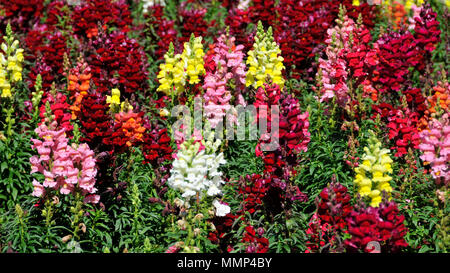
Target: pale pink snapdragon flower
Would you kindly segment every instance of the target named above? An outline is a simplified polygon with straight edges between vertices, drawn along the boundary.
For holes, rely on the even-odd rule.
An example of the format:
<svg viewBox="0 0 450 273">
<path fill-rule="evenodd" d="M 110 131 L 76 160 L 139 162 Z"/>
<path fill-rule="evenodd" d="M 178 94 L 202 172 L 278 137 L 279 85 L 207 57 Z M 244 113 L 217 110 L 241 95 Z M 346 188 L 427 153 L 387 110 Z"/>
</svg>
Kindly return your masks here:
<svg viewBox="0 0 450 273">
<path fill-rule="evenodd" d="M 234 45 L 235 38 L 222 33 L 214 47 L 214 55 L 212 58 L 216 66 L 214 73 L 207 73 L 203 87 L 205 89 L 204 100 L 205 115 L 210 122 L 212 128 L 215 128 L 223 118 L 231 107 L 230 101 L 234 95 L 236 99 L 236 104 L 247 105 L 242 94 L 245 89 L 245 65 L 244 60 L 243 45 Z M 233 95 L 228 85 L 233 80 L 235 93 Z M 232 123 L 237 123 L 237 119 L 233 117 L 233 112 L 230 118 Z"/>
<path fill-rule="evenodd" d="M 95 177 L 97 173 L 96 164 L 93 152 L 86 143 L 78 145 L 74 144 L 68 145 L 69 140 L 65 134 L 65 129 L 56 130 L 57 123 L 53 122 L 48 128 L 46 124 L 41 124 L 35 131 L 44 141 L 37 139 L 30 139 L 33 143 L 32 148 L 37 150 L 38 154 L 30 158 L 31 168 L 31 173 L 39 172 L 43 174 L 45 178 L 42 184 L 35 180 L 33 182 L 34 190 L 32 195 L 38 197 L 45 195 L 47 187 L 56 190 L 63 194 L 72 194 L 78 191 L 85 197 L 84 202 L 97 203 L 99 200 L 99 196 L 94 194 L 97 190 L 95 187 Z"/>
<path fill-rule="evenodd" d="M 433 118 L 429 123 L 429 128 L 426 129 L 420 132 L 421 143 L 418 148 L 423 151 L 423 153 L 420 158 L 431 166 L 431 174 L 437 183 L 443 182 L 446 186 L 450 181 L 450 129 L 449 114 L 445 113 L 439 120 Z"/>
</svg>

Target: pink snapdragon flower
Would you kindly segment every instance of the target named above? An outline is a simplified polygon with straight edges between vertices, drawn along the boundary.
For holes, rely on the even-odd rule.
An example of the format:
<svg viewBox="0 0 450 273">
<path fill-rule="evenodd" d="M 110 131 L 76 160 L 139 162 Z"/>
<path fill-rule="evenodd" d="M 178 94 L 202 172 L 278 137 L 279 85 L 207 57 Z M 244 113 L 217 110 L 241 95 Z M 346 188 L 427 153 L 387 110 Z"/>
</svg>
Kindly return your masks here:
<svg viewBox="0 0 450 273">
<path fill-rule="evenodd" d="M 420 132 L 421 142 L 419 149 L 423 151 L 423 153 L 420 158 L 431 165 L 431 174 L 437 183 L 443 182 L 446 186 L 450 181 L 450 129 L 449 114 L 445 113 L 439 120 L 433 118 L 429 123 L 429 128 Z"/>
<path fill-rule="evenodd" d="M 215 64 L 215 71 L 207 71 L 203 87 L 206 91 L 204 95 L 205 105 L 205 114 L 211 124 L 211 128 L 215 128 L 225 115 L 230 108 L 230 101 L 233 95 L 230 89 L 227 85 L 232 81 L 234 82 L 235 95 L 237 104 L 245 105 L 246 103 L 242 95 L 245 88 L 245 65 L 243 61 L 244 55 L 243 51 L 244 45 L 234 45 L 235 37 L 222 34 L 214 46 L 212 59 Z M 230 116 L 231 122 L 236 123 L 237 121 L 234 114 Z"/>
<path fill-rule="evenodd" d="M 45 178 L 42 184 L 35 180 L 33 182 L 34 190 L 32 195 L 38 197 L 45 195 L 45 188 L 51 188 L 60 191 L 61 194 L 69 194 L 79 190 L 85 197 L 85 202 L 96 203 L 99 201 L 99 196 L 94 194 L 97 190 L 95 187 L 95 177 L 97 173 L 96 164 L 93 152 L 86 143 L 78 145 L 74 144 L 68 145 L 69 140 L 64 133 L 66 129 L 56 130 L 57 123 L 55 120 L 48 128 L 46 124 L 41 124 L 35 131 L 44 141 L 37 139 L 30 139 L 33 143 L 32 148 L 37 150 L 39 156 L 33 156 L 30 158 L 31 168 L 31 173 L 39 172 L 43 174 Z"/>
<path fill-rule="evenodd" d="M 355 29 L 355 22 L 344 15 L 344 20 L 337 19 L 336 21 L 338 25 L 327 30 L 328 37 L 325 41 L 327 45 L 326 52 L 327 59 L 319 58 L 319 68 L 322 74 L 322 82 L 323 86 L 320 101 L 328 101 L 336 97 L 336 101 L 340 106 L 344 106 L 349 99 L 348 92 L 349 88 L 347 85 L 348 72 L 345 52 L 350 52 L 351 45 L 350 40 L 350 35 L 352 35 Z"/>
</svg>

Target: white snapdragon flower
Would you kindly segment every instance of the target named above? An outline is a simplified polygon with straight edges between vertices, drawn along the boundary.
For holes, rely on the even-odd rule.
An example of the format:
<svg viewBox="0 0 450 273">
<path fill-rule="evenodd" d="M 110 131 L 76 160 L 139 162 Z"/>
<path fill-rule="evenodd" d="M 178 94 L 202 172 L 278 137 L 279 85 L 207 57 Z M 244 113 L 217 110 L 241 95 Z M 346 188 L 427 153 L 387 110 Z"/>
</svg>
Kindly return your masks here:
<svg viewBox="0 0 450 273">
<path fill-rule="evenodd" d="M 203 197 L 205 193 L 209 196 L 216 196 L 222 194 L 221 187 L 225 182 L 221 179 L 222 172 L 217 171 L 220 165 L 227 163 L 226 162 L 222 153 L 215 155 L 214 153 L 220 145 L 220 142 L 205 142 L 205 149 L 200 151 L 200 143 L 193 144 L 191 141 L 185 141 L 180 147 L 177 157 L 173 163 L 170 177 L 167 182 L 169 186 L 182 192 L 182 196 L 188 200 L 193 197 L 199 194 L 199 197 Z"/>
<path fill-rule="evenodd" d="M 213 201 L 213 205 L 216 209 L 216 216 L 222 217 L 227 215 L 231 210 L 229 206 L 225 204 L 222 203 L 216 199 Z"/>
<path fill-rule="evenodd" d="M 163 0 L 142 0 L 143 4 L 143 12 L 146 13 L 147 13 L 148 9 L 148 7 L 153 7 L 154 5 L 158 5 L 165 6 L 165 1 Z"/>
</svg>

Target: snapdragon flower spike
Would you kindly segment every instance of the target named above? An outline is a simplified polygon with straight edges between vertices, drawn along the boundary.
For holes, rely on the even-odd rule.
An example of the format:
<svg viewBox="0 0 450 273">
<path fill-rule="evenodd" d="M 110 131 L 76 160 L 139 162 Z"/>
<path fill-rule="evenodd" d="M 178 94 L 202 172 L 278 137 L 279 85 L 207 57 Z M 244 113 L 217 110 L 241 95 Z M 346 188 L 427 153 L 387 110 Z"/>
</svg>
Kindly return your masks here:
<svg viewBox="0 0 450 273">
<path fill-rule="evenodd" d="M 98 24 L 101 24 L 105 30 L 108 26 L 115 26 L 122 32 L 127 32 L 132 23 L 131 13 L 125 0 L 114 1 L 108 0 L 83 0 L 80 4 L 76 5 L 71 15 L 71 22 L 73 33 L 79 37 L 88 38 L 95 38 L 98 34 Z"/>
<path fill-rule="evenodd" d="M 164 6 L 157 4 L 151 6 L 147 8 L 148 12 L 143 16 L 148 19 L 150 24 L 155 31 L 156 35 L 155 40 L 157 40 L 157 47 L 154 53 L 158 60 L 164 58 L 164 54 L 168 51 L 170 43 L 176 43 L 177 39 L 177 33 L 175 29 L 174 30 L 175 21 L 167 19 L 163 17 L 164 13 Z M 152 34 L 151 30 L 149 34 Z"/>
<path fill-rule="evenodd" d="M 39 172 L 43 174 L 45 178 L 42 184 L 35 180 L 33 182 L 34 190 L 32 196 L 40 197 L 44 195 L 48 188 L 54 189 L 65 195 L 78 192 L 84 195 L 84 201 L 88 203 L 97 203 L 99 200 L 99 195 L 95 195 L 96 191 L 95 184 L 96 182 L 95 177 L 97 173 L 96 164 L 94 153 L 87 144 L 83 143 L 77 146 L 76 144 L 68 145 L 68 139 L 65 134 L 65 129 L 56 130 L 57 122 L 55 121 L 48 127 L 44 124 L 40 125 L 35 131 L 38 135 L 40 139 L 30 139 L 33 143 L 32 148 L 38 151 L 39 156 L 34 156 L 29 159 L 32 166 L 31 173 Z"/>
<path fill-rule="evenodd" d="M 274 40 L 271 27 L 269 27 L 266 33 L 261 22 L 259 20 L 255 40 L 252 50 L 248 52 L 248 57 L 246 62 L 249 66 L 246 78 L 246 87 L 251 86 L 256 89 L 260 87 L 265 83 L 267 78 L 270 78 L 272 82 L 280 86 L 282 90 L 285 81 L 283 77 L 282 72 L 285 68 L 283 64 L 284 57 L 280 56 L 281 52 L 278 45 Z"/>
<path fill-rule="evenodd" d="M 215 128 L 225 115 L 230 108 L 230 101 L 232 97 L 232 93 L 230 89 L 234 87 L 235 91 L 235 97 L 238 104 L 245 105 L 245 101 L 241 93 L 245 87 L 245 65 L 243 62 L 244 53 L 242 52 L 243 46 L 234 44 L 235 38 L 224 34 L 219 37 L 213 49 L 214 55 L 211 57 L 214 62 L 214 73 L 207 72 L 203 87 L 206 91 L 203 96 L 205 101 L 204 103 L 205 115 L 210 122 L 211 128 Z M 237 122 L 236 117 L 232 122 Z"/>
<path fill-rule="evenodd" d="M 44 6 L 44 2 L 40 0 L 18 0 L 16 1 L 2 1 L 0 4 L 0 8 L 2 11 L 2 15 L 0 18 L 0 23 L 3 27 L 10 23 L 15 30 L 23 31 L 23 33 L 27 33 L 36 22 L 37 24 L 43 15 Z"/>
<path fill-rule="evenodd" d="M 47 123 L 46 114 L 46 105 L 47 101 L 50 106 L 51 113 L 54 117 L 54 119 L 60 127 L 64 128 L 66 133 L 69 135 L 72 135 L 73 126 L 70 122 L 72 116 L 69 110 L 70 106 L 67 101 L 67 96 L 59 92 L 54 95 L 48 92 L 46 98 L 42 99 L 42 103 L 40 107 L 40 112 L 41 124 Z"/>
<path fill-rule="evenodd" d="M 252 36 L 248 34 L 245 30 L 246 30 L 251 21 L 249 17 L 249 10 L 244 10 L 237 8 L 232 8 L 228 13 L 225 19 L 225 23 L 229 28 L 229 32 L 231 36 L 236 37 L 236 43 L 244 45 L 244 52 L 248 52 L 252 47 L 253 41 Z"/>
<path fill-rule="evenodd" d="M 369 196 L 371 200 L 370 206 L 377 208 L 382 200 L 382 192 L 384 191 L 389 194 L 392 190 L 392 188 L 389 182 L 392 178 L 389 174 L 393 172 L 391 165 L 393 161 L 389 156 L 389 150 L 383 148 L 381 143 L 372 132 L 372 134 L 368 141 L 368 147 L 364 147 L 365 153 L 362 158 L 362 164 L 355 168 L 356 175 L 354 181 L 354 182 L 358 187 L 358 193 L 362 196 Z"/>
<path fill-rule="evenodd" d="M 261 137 L 255 149 L 256 155 L 263 158 L 265 165 L 265 172 L 281 178 L 287 174 L 293 172 L 293 168 L 297 165 L 300 159 L 299 153 L 303 151 L 307 151 L 307 146 L 310 140 L 308 112 L 301 113 L 300 105 L 298 100 L 290 95 L 281 94 L 280 87 L 275 84 L 271 85 L 266 84 L 259 88 L 256 95 L 255 107 L 263 106 L 267 106 L 267 111 L 262 108 L 257 112 L 257 119 L 267 121 L 267 133 Z M 262 145 L 270 143 L 271 140 L 275 140 L 279 146 L 273 151 L 262 152 Z M 270 110 L 275 111 L 272 106 L 279 106 L 279 116 L 275 115 L 276 120 L 272 120 L 272 113 L 268 114 Z M 272 123 L 278 122 L 279 126 L 278 135 L 272 129 Z"/>
<path fill-rule="evenodd" d="M 148 163 L 155 167 L 159 166 L 165 161 L 172 161 L 172 154 L 173 150 L 170 144 L 171 140 L 166 128 L 161 127 L 156 124 L 151 124 L 148 119 L 144 118 L 144 122 L 143 125 L 146 129 L 143 136 L 143 140 L 142 149 L 144 157 L 145 158 L 144 163 Z"/>
<path fill-rule="evenodd" d="M 77 66 L 71 69 L 68 76 L 68 81 L 69 81 L 67 89 L 70 93 L 70 98 L 73 102 L 72 106 L 69 107 L 72 112 L 72 119 L 76 119 L 80 113 L 80 108 L 83 97 L 87 95 L 90 87 L 90 81 L 92 77 L 91 70 L 87 63 L 82 59 L 80 59 L 77 64 Z"/>
<path fill-rule="evenodd" d="M 115 114 L 115 119 L 114 123 L 113 132 L 110 137 L 104 139 L 103 142 L 107 145 L 114 146 L 117 153 L 120 153 L 124 151 L 128 148 L 142 143 L 145 130 L 143 126 L 143 122 L 142 117 L 144 114 L 144 112 L 135 113 L 130 110 L 128 113 L 122 112 Z"/>
<path fill-rule="evenodd" d="M 426 164 L 430 164 L 431 168 L 431 173 L 436 182 L 437 183 L 447 185 L 450 183 L 450 127 L 449 114 L 445 113 L 439 120 L 433 118 L 429 123 L 429 127 L 426 129 L 420 132 L 421 143 L 418 148 L 424 153 L 420 157 Z"/>
<path fill-rule="evenodd" d="M 354 206 L 354 209 L 346 219 L 348 226 L 348 232 L 351 236 L 351 238 L 344 241 L 344 243 L 348 252 L 369 252 L 374 251 L 366 246 L 370 242 L 376 242 L 380 243 L 381 249 L 381 253 L 393 253 L 401 251 L 401 249 L 408 246 L 408 244 L 405 240 L 407 229 L 404 224 L 404 216 L 399 214 L 399 210 L 396 203 L 383 201 L 377 208 L 373 207 L 366 207 L 364 203 L 360 203 Z"/>
<path fill-rule="evenodd" d="M 376 89 L 382 93 L 387 92 L 391 92 L 395 93 L 401 89 L 409 75 L 409 67 L 415 67 L 419 70 L 424 69 L 424 56 L 421 54 L 416 41 L 413 35 L 407 31 L 406 32 L 400 31 L 402 32 L 390 32 L 383 35 L 378 39 L 374 45 L 374 48 L 379 48 L 379 62 L 376 69 L 379 73 L 379 76 L 374 85 Z"/>
<path fill-rule="evenodd" d="M 414 17 L 415 23 L 414 32 L 415 30 L 414 36 L 418 43 L 418 47 L 422 48 L 430 53 L 433 52 L 437 45 L 440 41 L 440 36 L 441 32 L 439 26 L 440 23 L 437 19 L 437 13 L 432 10 L 431 5 L 428 3 L 421 7 L 419 16 Z"/>
<path fill-rule="evenodd" d="M 320 101 L 329 101 L 335 97 L 338 104 L 342 107 L 347 103 L 349 99 L 347 82 L 348 76 L 347 62 L 342 53 L 343 49 L 349 46 L 349 37 L 353 32 L 355 28 L 355 24 L 354 21 L 345 16 L 343 20 L 337 19 L 338 25 L 331 29 L 327 29 L 328 37 L 325 41 L 327 43 L 327 47 L 325 51 L 328 59 L 319 58 L 319 73 L 321 73 L 322 87 Z"/>
<path fill-rule="evenodd" d="M 225 182 L 221 179 L 222 172 L 218 171 L 219 167 L 226 163 L 223 153 L 215 154 L 220 143 L 220 139 L 213 143 L 209 141 L 204 142 L 204 149 L 201 149 L 200 143 L 192 138 L 181 143 L 175 159 L 172 164 L 171 175 L 167 181 L 168 185 L 173 188 L 182 192 L 182 197 L 188 201 L 195 196 L 201 199 L 205 196 L 213 197 L 222 194 L 221 188 Z"/>
<path fill-rule="evenodd" d="M 143 49 L 135 39 L 131 39 L 123 33 L 117 31 L 109 34 L 103 33 L 99 33 L 98 37 L 91 43 L 94 47 L 95 53 L 90 56 L 91 60 L 89 64 L 92 70 L 92 79 L 97 88 L 96 92 L 102 94 L 109 93 L 112 88 L 117 88 L 124 92 L 123 96 L 128 97 L 137 90 L 148 87 L 146 79 L 148 74 L 146 56 Z"/>
<path fill-rule="evenodd" d="M 165 59 L 165 63 L 160 65 L 160 71 L 157 76 L 160 85 L 157 90 L 171 96 L 178 96 L 184 91 L 187 83 L 194 85 L 200 83 L 200 77 L 206 73 L 203 60 L 204 54 L 202 42 L 202 37 L 196 37 L 192 34 L 189 42 L 184 43 L 184 49 L 182 53 L 174 55 L 174 49 L 173 44 L 170 45 L 168 51 L 164 57 Z"/>
<path fill-rule="evenodd" d="M 269 244 L 269 240 L 263 236 L 263 232 L 257 233 L 254 228 L 253 226 L 249 225 L 249 226 L 245 227 L 245 232 L 243 236 L 242 241 L 246 246 L 245 252 L 248 253 L 266 253 L 268 250 Z"/>
<path fill-rule="evenodd" d="M 0 59 L 0 98 L 8 98 L 12 96 L 11 90 L 12 88 L 12 84 L 22 80 L 22 64 L 24 60 L 24 56 L 23 55 L 24 49 L 18 47 L 19 45 L 19 41 L 13 38 L 11 28 L 9 24 L 8 27 L 7 32 L 9 32 L 8 36 L 5 36 L 4 39 L 8 41 L 8 46 L 5 42 L 1 44 Z"/>
<path fill-rule="evenodd" d="M 253 4 L 249 8 L 249 12 L 250 18 L 252 22 L 257 22 L 261 21 L 264 27 L 267 28 L 272 25 L 273 25 L 273 21 L 274 23 L 276 19 L 276 13 L 272 11 L 276 10 L 275 9 L 275 1 L 273 0 L 252 0 Z"/>
<path fill-rule="evenodd" d="M 80 131 L 84 134 L 80 141 L 88 143 L 90 147 L 91 147 L 98 152 L 102 152 L 106 151 L 111 155 L 113 152 L 113 147 L 110 147 L 104 144 L 104 140 L 110 137 L 112 133 L 113 122 L 111 119 L 105 97 L 87 93 L 82 99 L 79 119 L 81 123 Z"/>
<path fill-rule="evenodd" d="M 391 147 L 392 150 L 396 150 L 395 157 L 399 157 L 403 156 L 407 154 L 409 148 L 417 149 L 420 142 L 420 139 L 417 128 L 417 124 L 419 123 L 419 115 L 415 112 L 411 112 L 407 107 L 405 110 L 401 109 L 398 109 L 390 111 L 390 116 L 388 117 L 388 121 L 387 126 L 389 133 L 388 137 L 395 143 L 395 146 Z"/>
<path fill-rule="evenodd" d="M 210 24 L 204 19 L 207 9 L 205 8 L 199 9 L 193 8 L 189 9 L 185 8 L 186 2 L 182 2 L 179 11 L 179 16 L 183 18 L 183 24 L 181 30 L 181 35 L 178 39 L 178 43 L 181 45 L 189 41 L 192 34 L 196 37 L 206 37 L 207 35 L 208 29 L 214 27 L 215 21 L 216 20 L 212 20 Z"/>
<path fill-rule="evenodd" d="M 346 233 L 347 225 L 346 219 L 350 214 L 353 209 L 350 203 L 351 198 L 347 191 L 347 187 L 333 181 L 316 197 L 317 210 L 313 215 L 309 223 L 306 233 L 310 239 L 306 242 L 307 248 L 306 253 L 317 252 L 342 252 L 341 246 L 339 244 L 340 240 L 337 239 L 337 236 L 341 236 Z M 327 250 L 321 248 L 328 244 Z"/>
</svg>

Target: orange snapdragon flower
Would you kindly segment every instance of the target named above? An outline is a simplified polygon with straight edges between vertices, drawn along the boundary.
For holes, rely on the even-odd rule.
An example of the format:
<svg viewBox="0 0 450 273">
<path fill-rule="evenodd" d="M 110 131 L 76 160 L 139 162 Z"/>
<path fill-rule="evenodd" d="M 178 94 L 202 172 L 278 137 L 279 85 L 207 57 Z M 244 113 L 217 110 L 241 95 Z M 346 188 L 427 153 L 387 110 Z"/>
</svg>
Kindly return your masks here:
<svg viewBox="0 0 450 273">
<path fill-rule="evenodd" d="M 68 89 L 71 95 L 70 99 L 74 102 L 70 109 L 72 112 L 72 119 L 76 119 L 79 114 L 80 110 L 81 102 L 84 96 L 87 95 L 87 92 L 90 86 L 90 80 L 92 76 L 91 73 L 83 73 L 78 75 L 75 73 L 69 75 L 68 78 L 69 82 Z"/>
<path fill-rule="evenodd" d="M 143 115 L 137 113 L 133 113 L 131 110 L 127 113 L 121 112 L 115 115 L 115 120 L 117 123 L 121 123 L 121 129 L 126 137 L 130 139 L 125 143 L 128 147 L 132 146 L 134 142 L 139 142 L 143 141 L 143 135 L 146 129 L 142 126 L 143 122 L 141 116 Z"/>
<path fill-rule="evenodd" d="M 433 114 L 436 114 L 437 111 L 438 101 L 439 98 L 439 106 L 440 110 L 446 112 L 450 112 L 450 87 L 449 83 L 438 82 L 438 84 L 433 87 L 434 94 L 426 99 L 429 105 L 429 109 L 426 110 L 423 117 L 419 121 L 418 128 L 419 132 L 427 128 L 428 128 L 428 121 Z"/>
<path fill-rule="evenodd" d="M 405 9 L 404 5 L 396 1 L 392 3 L 392 6 L 388 6 L 388 15 L 390 19 L 394 23 L 393 26 L 395 30 L 399 30 L 402 25 L 406 24 L 407 20 L 408 20 L 407 13 Z"/>
</svg>

